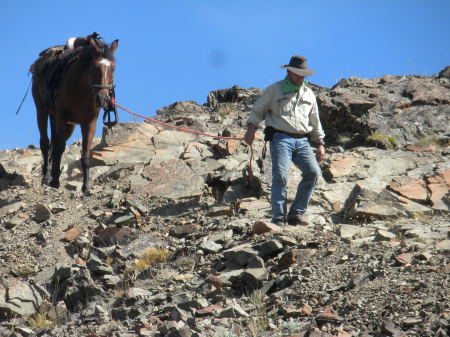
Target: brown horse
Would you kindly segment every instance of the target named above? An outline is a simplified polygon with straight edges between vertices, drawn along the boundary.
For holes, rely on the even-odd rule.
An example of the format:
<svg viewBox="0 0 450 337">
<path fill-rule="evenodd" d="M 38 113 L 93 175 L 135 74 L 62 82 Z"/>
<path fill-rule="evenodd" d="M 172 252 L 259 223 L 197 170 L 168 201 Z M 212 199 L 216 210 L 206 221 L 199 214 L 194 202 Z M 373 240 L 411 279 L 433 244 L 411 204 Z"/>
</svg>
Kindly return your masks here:
<svg viewBox="0 0 450 337">
<path fill-rule="evenodd" d="M 89 191 L 89 170 L 91 158 L 91 145 L 95 133 L 98 116 L 101 108 L 106 112 L 115 109 L 111 101 L 114 96 L 113 74 L 115 67 L 115 60 L 113 55 L 118 45 L 118 39 L 109 45 L 105 44 L 95 33 L 85 38 L 80 38 L 79 46 L 74 49 L 67 49 L 63 47 L 50 48 L 42 52 L 30 69 L 33 75 L 32 82 L 32 92 L 37 112 L 37 121 L 40 134 L 40 146 L 43 158 L 43 177 L 42 182 L 58 189 L 59 185 L 61 159 L 66 147 L 66 142 L 73 132 L 76 125 L 81 125 L 82 141 L 81 163 L 84 175 L 82 188 L 83 192 Z M 51 137 L 51 143 L 47 135 L 48 121 L 50 119 Z M 49 166 L 49 159 L 51 164 L 51 172 Z"/>
</svg>

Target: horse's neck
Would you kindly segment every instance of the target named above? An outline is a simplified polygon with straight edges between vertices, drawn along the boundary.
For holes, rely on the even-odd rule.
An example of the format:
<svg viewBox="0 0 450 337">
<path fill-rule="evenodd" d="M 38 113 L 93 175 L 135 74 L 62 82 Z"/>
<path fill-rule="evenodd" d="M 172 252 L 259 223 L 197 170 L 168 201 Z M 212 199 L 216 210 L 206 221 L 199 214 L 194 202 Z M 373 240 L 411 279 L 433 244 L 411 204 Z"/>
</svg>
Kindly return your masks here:
<svg viewBox="0 0 450 337">
<path fill-rule="evenodd" d="M 84 88 L 89 91 L 92 84 L 88 72 L 85 70 L 80 62 L 74 62 L 74 63 L 70 65 L 65 74 L 64 79 L 67 82 L 72 84 L 72 86 L 77 87 L 82 89 Z"/>
</svg>

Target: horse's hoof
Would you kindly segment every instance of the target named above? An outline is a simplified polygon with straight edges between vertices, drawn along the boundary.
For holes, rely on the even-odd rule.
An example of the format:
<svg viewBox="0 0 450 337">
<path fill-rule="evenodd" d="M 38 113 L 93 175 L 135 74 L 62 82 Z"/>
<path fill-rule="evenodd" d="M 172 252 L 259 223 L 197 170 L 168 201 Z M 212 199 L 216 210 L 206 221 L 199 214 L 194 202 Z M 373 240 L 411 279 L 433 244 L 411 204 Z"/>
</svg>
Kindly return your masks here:
<svg viewBox="0 0 450 337">
<path fill-rule="evenodd" d="M 59 181 L 56 181 L 52 180 L 51 182 L 50 180 L 49 186 L 50 186 L 57 189 L 61 186 L 60 185 Z"/>
</svg>

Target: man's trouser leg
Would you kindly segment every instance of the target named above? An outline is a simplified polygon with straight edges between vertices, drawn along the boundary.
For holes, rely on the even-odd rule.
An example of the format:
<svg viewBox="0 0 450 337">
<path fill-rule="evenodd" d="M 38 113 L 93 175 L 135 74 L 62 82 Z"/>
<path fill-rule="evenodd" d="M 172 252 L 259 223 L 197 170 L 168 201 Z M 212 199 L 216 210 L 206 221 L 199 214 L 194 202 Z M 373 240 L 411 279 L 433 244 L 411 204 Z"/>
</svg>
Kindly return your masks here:
<svg viewBox="0 0 450 337">
<path fill-rule="evenodd" d="M 272 215 L 272 222 L 284 221 L 286 216 L 286 188 L 288 177 L 288 173 L 295 139 L 281 133 L 275 133 L 274 137 L 270 144 L 270 148 L 272 161 L 272 184 L 271 193 Z"/>
<path fill-rule="evenodd" d="M 320 168 L 318 164 L 314 153 L 307 138 L 296 139 L 296 144 L 292 156 L 292 162 L 302 171 L 302 179 L 298 185 L 295 199 L 290 208 L 288 218 L 306 212 L 307 208 L 309 202 L 320 174 Z"/>
</svg>

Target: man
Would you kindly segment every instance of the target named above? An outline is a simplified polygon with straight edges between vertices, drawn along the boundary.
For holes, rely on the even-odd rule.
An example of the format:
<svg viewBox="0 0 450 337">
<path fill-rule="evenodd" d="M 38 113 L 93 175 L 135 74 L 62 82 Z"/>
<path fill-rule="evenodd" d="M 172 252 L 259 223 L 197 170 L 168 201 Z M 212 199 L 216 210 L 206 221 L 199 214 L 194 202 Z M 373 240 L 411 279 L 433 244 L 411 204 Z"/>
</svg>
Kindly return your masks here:
<svg viewBox="0 0 450 337">
<path fill-rule="evenodd" d="M 325 157 L 324 140 L 325 135 L 320 122 L 316 98 L 312 91 L 304 82 L 304 78 L 315 72 L 308 68 L 306 58 L 302 56 L 293 56 L 288 65 L 280 66 L 287 69 L 287 75 L 285 79 L 277 82 L 268 87 L 254 105 L 247 121 L 247 130 L 244 136 L 244 141 L 250 146 L 254 140 L 257 126 L 264 119 L 266 126 L 265 134 L 272 126 L 273 136 L 270 145 L 272 161 L 272 186 L 271 190 L 272 222 L 278 225 L 282 225 L 287 221 L 291 225 L 309 225 L 309 218 L 306 211 L 320 172 L 318 162 Z M 302 178 L 298 186 L 295 199 L 286 215 L 286 189 L 289 168 L 291 161 L 302 171 Z M 310 139 L 317 144 L 316 159 L 309 143 Z"/>
</svg>

